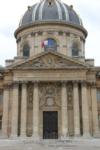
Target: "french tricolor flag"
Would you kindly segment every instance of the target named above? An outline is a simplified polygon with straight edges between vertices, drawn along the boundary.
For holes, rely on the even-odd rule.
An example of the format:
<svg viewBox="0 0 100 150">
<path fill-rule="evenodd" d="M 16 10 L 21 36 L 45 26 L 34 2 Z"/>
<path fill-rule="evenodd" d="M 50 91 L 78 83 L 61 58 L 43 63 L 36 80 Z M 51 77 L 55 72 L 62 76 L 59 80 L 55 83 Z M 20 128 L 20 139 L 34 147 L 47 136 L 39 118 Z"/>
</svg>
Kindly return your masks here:
<svg viewBox="0 0 100 150">
<path fill-rule="evenodd" d="M 42 45 L 42 49 L 43 48 L 47 46 L 49 47 L 53 45 L 53 43 L 52 39 L 48 39 L 48 40 L 43 41 L 41 47 Z"/>
</svg>

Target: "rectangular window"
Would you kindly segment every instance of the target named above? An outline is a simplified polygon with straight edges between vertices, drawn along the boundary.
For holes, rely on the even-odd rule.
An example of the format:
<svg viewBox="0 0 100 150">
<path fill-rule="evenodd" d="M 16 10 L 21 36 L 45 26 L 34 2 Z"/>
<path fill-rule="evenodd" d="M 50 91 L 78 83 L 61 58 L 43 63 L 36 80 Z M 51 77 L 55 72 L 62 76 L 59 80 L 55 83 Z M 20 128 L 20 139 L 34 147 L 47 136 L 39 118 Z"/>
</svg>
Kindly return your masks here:
<svg viewBox="0 0 100 150">
<path fill-rule="evenodd" d="M 100 101 L 100 89 L 97 89 L 97 101 Z"/>
</svg>

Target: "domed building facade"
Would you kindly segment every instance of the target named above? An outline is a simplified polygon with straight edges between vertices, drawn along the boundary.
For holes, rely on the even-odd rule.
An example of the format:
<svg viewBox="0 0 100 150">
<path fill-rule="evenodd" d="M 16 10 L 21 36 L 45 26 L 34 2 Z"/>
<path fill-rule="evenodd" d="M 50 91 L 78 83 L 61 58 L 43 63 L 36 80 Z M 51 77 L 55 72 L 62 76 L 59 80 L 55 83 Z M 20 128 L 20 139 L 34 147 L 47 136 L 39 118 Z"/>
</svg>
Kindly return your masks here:
<svg viewBox="0 0 100 150">
<path fill-rule="evenodd" d="M 87 32 L 83 25 L 82 21 L 78 14 L 74 10 L 73 5 L 69 6 L 60 0 L 42 0 L 36 4 L 32 6 L 28 6 L 27 10 L 21 19 L 18 28 L 15 32 L 15 36 L 17 44 L 17 56 L 12 60 L 6 60 L 6 67 L 0 69 L 0 120 L 1 136 L 6 138 L 10 137 L 14 138 L 19 137 L 33 137 L 33 139 L 66 139 L 69 137 L 100 137 L 100 91 L 100 68 L 94 66 L 94 59 L 85 59 L 85 41 L 87 36 Z"/>
</svg>

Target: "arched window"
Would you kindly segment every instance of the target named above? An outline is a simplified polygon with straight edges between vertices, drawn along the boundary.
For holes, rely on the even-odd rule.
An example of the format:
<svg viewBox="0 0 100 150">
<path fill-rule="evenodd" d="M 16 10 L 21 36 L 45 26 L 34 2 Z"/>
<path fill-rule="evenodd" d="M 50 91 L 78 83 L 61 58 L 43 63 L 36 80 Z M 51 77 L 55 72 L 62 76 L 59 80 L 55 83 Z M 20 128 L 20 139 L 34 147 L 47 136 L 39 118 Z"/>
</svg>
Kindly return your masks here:
<svg viewBox="0 0 100 150">
<path fill-rule="evenodd" d="M 30 47 L 28 45 L 24 45 L 23 50 L 23 56 L 25 57 L 29 57 L 30 55 Z"/>
<path fill-rule="evenodd" d="M 78 43 L 73 43 L 72 48 L 72 56 L 79 56 L 79 48 Z"/>
<path fill-rule="evenodd" d="M 42 46 L 42 48 L 43 46 L 45 51 L 51 50 L 52 51 L 57 51 L 57 43 L 54 39 L 50 38 L 46 39 L 48 40 L 43 41 Z"/>
</svg>

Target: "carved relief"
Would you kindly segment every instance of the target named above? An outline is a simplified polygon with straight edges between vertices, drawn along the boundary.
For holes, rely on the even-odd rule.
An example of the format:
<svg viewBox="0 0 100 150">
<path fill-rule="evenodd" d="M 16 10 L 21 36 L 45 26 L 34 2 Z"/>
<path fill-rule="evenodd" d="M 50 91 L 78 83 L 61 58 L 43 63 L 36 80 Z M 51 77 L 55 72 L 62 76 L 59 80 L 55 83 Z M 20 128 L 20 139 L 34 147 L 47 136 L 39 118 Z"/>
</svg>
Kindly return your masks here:
<svg viewBox="0 0 100 150">
<path fill-rule="evenodd" d="M 50 107 L 55 106 L 60 107 L 61 92 L 61 88 L 60 84 L 53 83 L 55 84 L 51 83 L 46 83 L 48 84 L 40 84 L 39 93 L 40 103 L 40 107 Z"/>
<path fill-rule="evenodd" d="M 69 83 L 67 87 L 68 95 L 68 107 L 69 109 L 73 109 L 73 87 L 71 83 Z"/>
<path fill-rule="evenodd" d="M 62 56 L 58 56 L 51 54 L 47 54 L 45 55 L 32 60 L 30 60 L 27 62 L 23 63 L 23 64 L 16 67 L 17 68 L 19 69 L 24 68 L 33 68 L 31 69 L 35 68 L 33 69 L 38 68 L 63 68 L 61 67 L 65 68 L 71 66 L 78 66 L 76 67 L 80 66 L 84 66 L 83 65 L 76 63 L 70 60 L 68 60 L 64 58 L 60 57 Z"/>
<path fill-rule="evenodd" d="M 27 136 L 30 136 L 28 137 L 32 136 L 32 126 L 33 118 L 32 120 L 33 110 L 33 86 L 30 82 L 28 85 L 27 92 L 28 90 L 27 104 Z"/>
<path fill-rule="evenodd" d="M 32 109 L 33 99 L 33 86 L 34 85 L 30 84 L 28 86 L 28 107 Z"/>
</svg>

